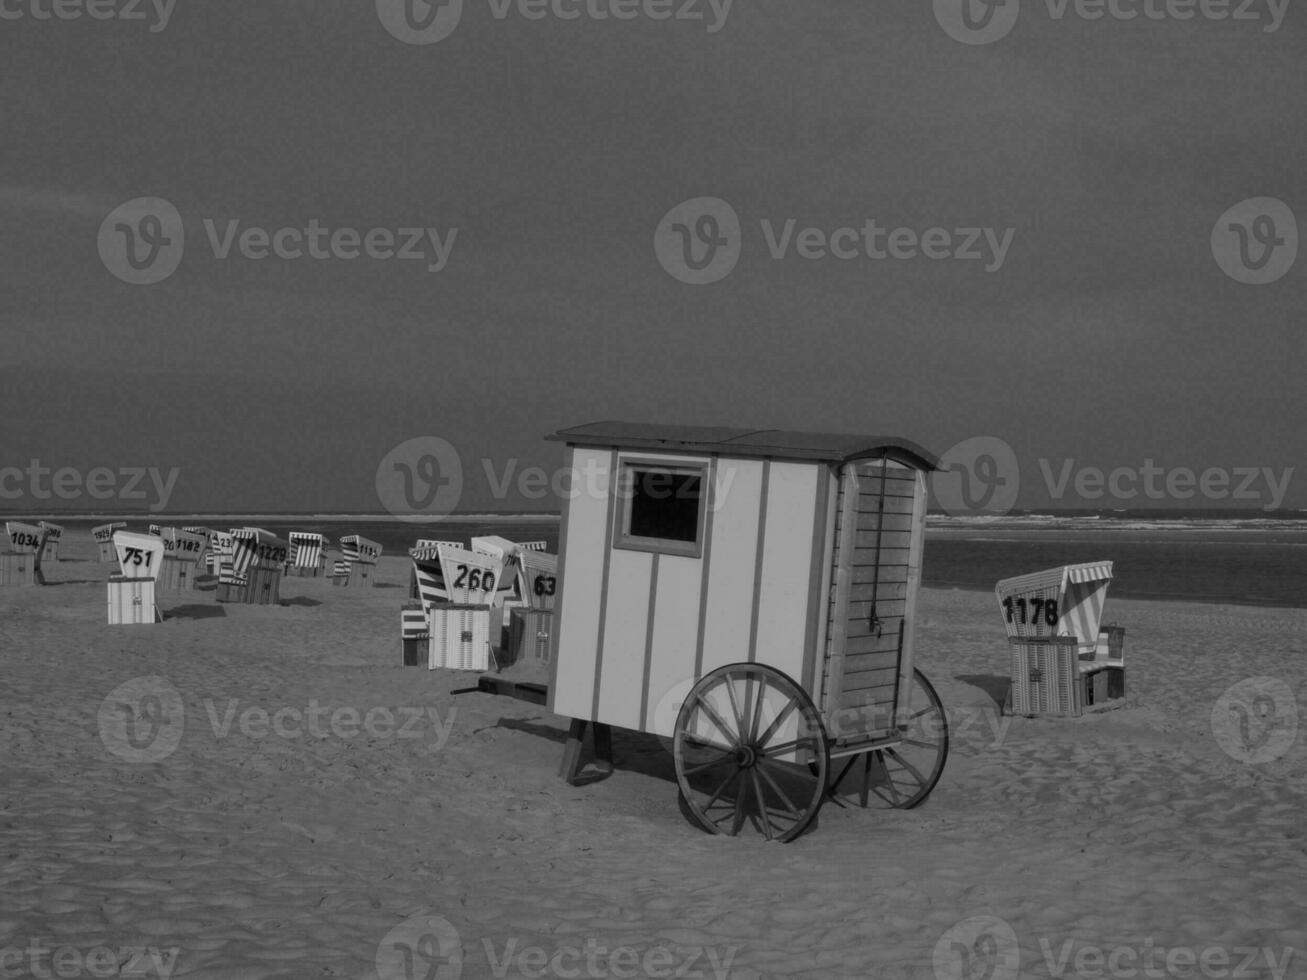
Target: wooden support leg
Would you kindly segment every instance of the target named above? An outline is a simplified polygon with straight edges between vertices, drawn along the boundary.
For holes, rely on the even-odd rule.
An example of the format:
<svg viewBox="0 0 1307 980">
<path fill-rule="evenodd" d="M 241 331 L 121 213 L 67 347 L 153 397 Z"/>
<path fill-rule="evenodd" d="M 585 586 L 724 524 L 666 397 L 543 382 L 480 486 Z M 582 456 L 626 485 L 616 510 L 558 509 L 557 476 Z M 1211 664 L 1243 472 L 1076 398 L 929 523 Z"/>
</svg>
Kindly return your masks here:
<svg viewBox="0 0 1307 980">
<path fill-rule="evenodd" d="M 560 775 L 569 783 L 573 783 L 580 767 L 581 751 L 585 732 L 588 722 L 582 719 L 572 719 L 560 769 Z"/>
<path fill-rule="evenodd" d="M 860 795 L 860 806 L 865 809 L 868 805 L 871 781 L 872 758 L 875 753 L 869 752 L 864 754 L 863 778 Z"/>
<path fill-rule="evenodd" d="M 838 794 L 839 787 L 857 759 L 856 754 L 849 757 L 837 774 L 826 788 L 826 800 L 843 808 L 847 806 L 844 801 Z"/>
<path fill-rule="evenodd" d="M 560 769 L 560 774 L 569 784 L 576 785 L 582 764 L 582 758 L 585 732 L 590 723 L 582 719 L 572 719 Z M 601 723 L 594 723 L 593 737 L 598 775 L 609 775 L 614 769 L 612 747 L 611 726 Z"/>
<path fill-rule="evenodd" d="M 595 723 L 593 735 L 596 759 L 600 770 L 605 773 L 611 773 L 614 767 L 613 758 L 611 729 L 609 725 L 601 723 Z"/>
</svg>

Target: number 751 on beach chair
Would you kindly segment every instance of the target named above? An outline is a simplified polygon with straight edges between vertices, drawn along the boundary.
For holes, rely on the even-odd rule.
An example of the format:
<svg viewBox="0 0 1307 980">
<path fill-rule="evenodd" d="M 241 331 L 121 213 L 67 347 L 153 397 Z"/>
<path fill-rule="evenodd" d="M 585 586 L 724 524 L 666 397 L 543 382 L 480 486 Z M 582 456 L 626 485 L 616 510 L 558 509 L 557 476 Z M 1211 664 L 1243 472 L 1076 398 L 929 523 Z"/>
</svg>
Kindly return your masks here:
<svg viewBox="0 0 1307 980">
<path fill-rule="evenodd" d="M 120 574 L 111 576 L 108 583 L 108 621 L 110 625 L 149 624 L 159 622 L 162 618 L 156 604 L 156 583 L 161 571 L 165 552 L 165 543 L 162 537 L 138 532 L 116 531 L 112 537 L 120 568 Z"/>
</svg>

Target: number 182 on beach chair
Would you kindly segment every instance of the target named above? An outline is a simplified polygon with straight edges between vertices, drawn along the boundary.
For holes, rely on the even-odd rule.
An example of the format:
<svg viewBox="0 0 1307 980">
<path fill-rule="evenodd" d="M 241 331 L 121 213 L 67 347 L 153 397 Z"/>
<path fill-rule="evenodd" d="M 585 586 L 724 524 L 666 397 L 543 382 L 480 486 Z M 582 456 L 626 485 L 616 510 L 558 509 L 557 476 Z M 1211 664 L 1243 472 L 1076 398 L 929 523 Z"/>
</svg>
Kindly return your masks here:
<svg viewBox="0 0 1307 980">
<path fill-rule="evenodd" d="M 1011 684 L 1008 702 L 1013 714 L 1080 716 L 1086 708 L 1115 707 L 1124 704 L 1123 628 L 1116 626 L 1100 627 L 1113 567 L 1111 560 L 1060 566 L 999 581 L 995 587 L 1011 651 Z"/>
</svg>

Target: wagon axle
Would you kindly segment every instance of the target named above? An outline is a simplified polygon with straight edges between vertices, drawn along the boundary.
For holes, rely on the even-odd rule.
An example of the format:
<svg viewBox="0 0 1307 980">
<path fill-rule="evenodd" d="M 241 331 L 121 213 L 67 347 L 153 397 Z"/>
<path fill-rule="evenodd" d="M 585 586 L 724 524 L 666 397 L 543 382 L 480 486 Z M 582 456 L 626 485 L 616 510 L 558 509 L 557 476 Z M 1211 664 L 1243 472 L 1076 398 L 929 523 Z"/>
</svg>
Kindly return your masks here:
<svg viewBox="0 0 1307 980">
<path fill-rule="evenodd" d="M 749 745 L 743 745 L 736 748 L 734 754 L 737 766 L 742 769 L 750 768 L 755 765 L 757 758 L 756 752 L 754 747 Z"/>
</svg>

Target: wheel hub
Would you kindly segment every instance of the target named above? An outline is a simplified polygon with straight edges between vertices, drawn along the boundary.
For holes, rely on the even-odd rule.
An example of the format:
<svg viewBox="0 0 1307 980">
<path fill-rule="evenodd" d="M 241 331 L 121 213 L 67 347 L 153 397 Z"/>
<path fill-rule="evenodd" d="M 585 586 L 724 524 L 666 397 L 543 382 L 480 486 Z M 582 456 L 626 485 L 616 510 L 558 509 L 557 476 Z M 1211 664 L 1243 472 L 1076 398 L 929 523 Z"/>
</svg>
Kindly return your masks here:
<svg viewBox="0 0 1307 980">
<path fill-rule="evenodd" d="M 747 745 L 741 745 L 736 747 L 734 755 L 737 766 L 742 769 L 751 768 L 757 763 L 757 755 L 754 747 Z"/>
</svg>

